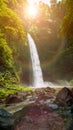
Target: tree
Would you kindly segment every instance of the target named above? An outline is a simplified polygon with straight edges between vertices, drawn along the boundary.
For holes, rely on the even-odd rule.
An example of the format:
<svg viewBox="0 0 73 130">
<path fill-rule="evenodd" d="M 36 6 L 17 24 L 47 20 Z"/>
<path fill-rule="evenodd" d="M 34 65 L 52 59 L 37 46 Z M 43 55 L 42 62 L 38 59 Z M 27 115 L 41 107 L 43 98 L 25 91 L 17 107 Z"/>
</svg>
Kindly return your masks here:
<svg viewBox="0 0 73 130">
<path fill-rule="evenodd" d="M 64 4 L 66 9 L 66 13 L 64 18 L 63 21 L 62 27 L 62 31 L 67 38 L 68 40 L 68 38 L 71 39 L 69 38 L 73 39 L 73 28 L 72 30 L 73 26 L 73 0 L 64 0 Z"/>
<path fill-rule="evenodd" d="M 9 1 L 5 0 L 1 0 L 0 3 L 0 72 L 2 73 L 3 77 L 8 70 L 10 74 L 11 72 L 10 76 L 11 74 L 14 78 L 15 76 L 17 81 L 18 80 L 17 77 L 18 79 L 16 72 L 14 68 L 16 67 L 14 66 L 15 60 L 14 56 L 17 55 L 17 57 L 20 53 L 20 51 L 19 50 L 21 49 L 18 49 L 21 45 L 21 43 L 19 46 L 19 42 L 20 43 L 22 42 L 23 45 L 23 40 L 24 41 L 24 45 L 21 46 L 24 46 L 25 45 L 26 33 L 24 27 L 22 23 L 22 21 L 19 17 L 17 13 L 15 12 L 10 8 L 9 9 L 7 2 Z"/>
<path fill-rule="evenodd" d="M 1 32 L 5 34 L 5 38 L 8 40 L 10 37 L 12 41 L 14 37 L 15 40 L 15 38 L 19 40 L 20 39 L 21 39 L 25 38 L 25 34 L 22 24 L 22 22 L 16 13 L 11 10 L 11 9 L 6 6 L 6 4 L 0 4 L 0 24 Z"/>
<path fill-rule="evenodd" d="M 63 50 L 62 51 L 60 58 L 57 63 L 59 66 L 61 70 L 61 74 L 62 76 L 61 77 L 65 76 L 63 77 L 69 80 L 72 79 L 73 75 L 73 0 L 63 0 L 62 3 L 63 4 L 65 9 L 65 13 L 61 26 L 61 32 L 60 33 L 62 37 L 65 37 L 65 45 Z"/>
<path fill-rule="evenodd" d="M 12 62 L 12 52 L 10 48 L 8 46 L 5 40 L 6 39 L 0 38 L 0 67 L 12 67 L 13 63 Z"/>
</svg>

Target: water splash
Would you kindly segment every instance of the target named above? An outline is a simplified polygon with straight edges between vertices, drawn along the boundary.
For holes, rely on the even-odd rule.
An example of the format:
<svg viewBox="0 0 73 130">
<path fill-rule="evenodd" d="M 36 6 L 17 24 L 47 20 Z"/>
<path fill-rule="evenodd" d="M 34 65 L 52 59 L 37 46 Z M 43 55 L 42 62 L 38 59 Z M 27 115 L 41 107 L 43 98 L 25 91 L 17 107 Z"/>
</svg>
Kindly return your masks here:
<svg viewBox="0 0 73 130">
<path fill-rule="evenodd" d="M 31 61 L 32 65 L 33 77 L 33 84 L 32 82 L 33 87 L 47 87 L 51 85 L 53 84 L 49 82 L 45 82 L 43 79 L 43 75 L 42 70 L 40 65 L 40 61 L 39 58 L 38 53 L 35 42 L 34 41 L 30 34 L 27 35 L 28 39 L 29 47 L 30 51 Z"/>
</svg>

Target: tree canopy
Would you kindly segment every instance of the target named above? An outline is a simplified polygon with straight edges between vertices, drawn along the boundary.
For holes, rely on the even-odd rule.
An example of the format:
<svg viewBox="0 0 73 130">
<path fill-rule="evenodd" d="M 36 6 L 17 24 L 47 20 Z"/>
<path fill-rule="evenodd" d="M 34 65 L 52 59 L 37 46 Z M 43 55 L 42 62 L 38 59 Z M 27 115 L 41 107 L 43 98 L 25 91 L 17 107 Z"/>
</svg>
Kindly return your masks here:
<svg viewBox="0 0 73 130">
<path fill-rule="evenodd" d="M 44 2 L 39 2 L 38 5 L 36 3 L 36 7 L 38 10 L 38 12 L 35 18 L 30 17 L 29 14 L 27 17 L 27 13 L 26 10 L 29 5 L 27 1 L 28 0 L 1 0 L 0 3 L 0 70 L 3 70 L 3 73 L 9 71 L 10 74 L 14 76 L 14 71 L 19 73 L 19 77 L 21 74 L 22 78 L 22 81 L 29 80 L 31 80 L 26 77 L 29 77 L 30 70 L 30 66 L 29 49 L 26 35 L 28 31 L 31 34 L 34 39 L 37 46 L 38 51 L 41 63 L 41 64 L 45 79 L 49 77 L 50 80 L 57 79 L 66 79 L 70 80 L 72 78 L 73 74 L 73 28 L 73 0 L 63 0 L 60 2 L 58 4 L 56 0 L 51 0 L 51 6 L 47 6 L 49 5 L 42 3 Z M 16 76 L 18 74 L 15 74 L 15 78 Z"/>
<path fill-rule="evenodd" d="M 9 72 L 13 74 L 14 75 L 12 76 L 17 75 L 12 73 L 14 73 L 14 61 L 15 63 L 14 55 L 12 54 L 20 53 L 16 51 L 16 43 L 22 41 L 24 41 L 25 44 L 25 41 L 26 33 L 22 23 L 22 21 L 18 15 L 13 9 L 8 6 L 8 2 L 10 2 L 10 1 L 6 0 L 1 0 L 0 3 L 0 70 L 4 70 L 3 71 L 3 73 L 5 73 L 4 71 L 9 70 L 7 71 L 11 71 Z M 11 2 L 11 3 L 14 2 L 14 3 L 19 1 L 12 1 Z M 19 45 L 18 43 L 17 47 L 18 49 L 18 45 Z M 8 68 L 13 68 L 11 69 Z"/>
</svg>

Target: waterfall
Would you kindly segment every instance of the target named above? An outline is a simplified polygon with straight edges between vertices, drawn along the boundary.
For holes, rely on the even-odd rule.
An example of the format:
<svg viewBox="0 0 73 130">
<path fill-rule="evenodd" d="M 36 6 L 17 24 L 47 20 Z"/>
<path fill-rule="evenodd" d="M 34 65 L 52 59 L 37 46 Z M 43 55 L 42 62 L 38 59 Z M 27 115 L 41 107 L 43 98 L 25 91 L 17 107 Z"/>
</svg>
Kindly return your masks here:
<svg viewBox="0 0 73 130">
<path fill-rule="evenodd" d="M 30 34 L 28 34 L 27 37 L 28 37 L 28 41 L 30 52 L 31 61 L 32 65 L 33 77 L 33 84 L 32 82 L 33 87 L 48 87 L 49 85 L 49 83 L 48 82 L 44 82 L 43 78 L 42 69 L 41 69 L 39 57 L 38 52 L 36 46 L 36 45 Z"/>
</svg>

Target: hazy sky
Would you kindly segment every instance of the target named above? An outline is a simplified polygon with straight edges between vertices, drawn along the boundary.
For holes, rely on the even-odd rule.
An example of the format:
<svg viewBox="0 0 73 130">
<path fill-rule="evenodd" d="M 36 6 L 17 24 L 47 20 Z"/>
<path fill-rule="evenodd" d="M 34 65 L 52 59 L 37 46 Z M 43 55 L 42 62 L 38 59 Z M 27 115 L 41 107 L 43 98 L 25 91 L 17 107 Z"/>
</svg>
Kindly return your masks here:
<svg viewBox="0 0 73 130">
<path fill-rule="evenodd" d="M 50 4 L 50 0 L 27 0 L 32 3 L 37 2 L 38 4 L 39 1 L 43 1 L 45 3 Z M 61 1 L 62 0 L 57 0 L 57 2 Z"/>
</svg>

